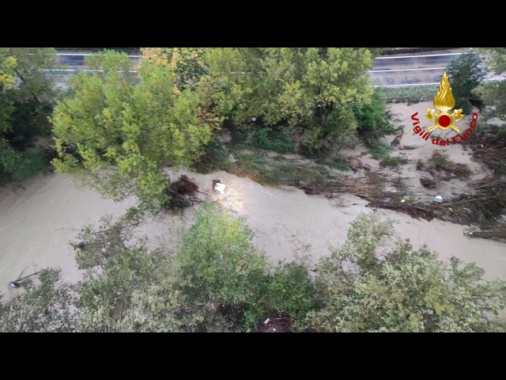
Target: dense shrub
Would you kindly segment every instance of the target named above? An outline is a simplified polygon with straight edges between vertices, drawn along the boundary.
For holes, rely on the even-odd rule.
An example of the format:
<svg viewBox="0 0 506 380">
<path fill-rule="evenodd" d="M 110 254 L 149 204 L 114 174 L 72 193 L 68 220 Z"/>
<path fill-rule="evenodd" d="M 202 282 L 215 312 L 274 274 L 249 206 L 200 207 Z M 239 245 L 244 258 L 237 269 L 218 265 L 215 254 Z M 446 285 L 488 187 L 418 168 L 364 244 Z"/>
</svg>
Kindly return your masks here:
<svg viewBox="0 0 506 380">
<path fill-rule="evenodd" d="M 474 91 L 481 83 L 485 75 L 485 70 L 481 59 L 479 55 L 475 50 L 468 49 L 457 58 L 451 61 L 448 65 L 447 72 L 455 101 L 455 108 L 461 108 L 464 114 L 468 114 L 472 112 L 472 103 L 476 104 L 479 100 L 479 96 Z"/>
</svg>

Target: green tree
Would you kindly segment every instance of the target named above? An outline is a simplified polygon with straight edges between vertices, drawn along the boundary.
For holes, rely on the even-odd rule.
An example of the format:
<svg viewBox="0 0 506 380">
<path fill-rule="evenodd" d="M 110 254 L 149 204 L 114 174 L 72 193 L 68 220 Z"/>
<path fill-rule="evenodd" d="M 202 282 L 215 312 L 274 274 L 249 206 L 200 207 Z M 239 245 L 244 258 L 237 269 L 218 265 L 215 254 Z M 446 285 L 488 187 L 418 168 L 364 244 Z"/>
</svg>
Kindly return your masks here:
<svg viewBox="0 0 506 380">
<path fill-rule="evenodd" d="M 485 63 L 491 71 L 497 74 L 503 74 L 506 70 L 506 48 L 502 47 L 498 47 L 494 48 L 480 48 L 479 50 L 484 53 L 487 57 Z"/>
<path fill-rule="evenodd" d="M 40 163 L 43 159 L 41 152 L 31 148 L 36 138 L 50 135 L 51 128 L 48 118 L 52 110 L 56 93 L 53 82 L 48 79 L 44 70 L 52 68 L 56 58 L 56 50 L 51 48 L 0 48 L 0 182 L 25 178 L 37 173 L 44 165 Z"/>
<path fill-rule="evenodd" d="M 380 138 L 389 133 L 395 133 L 395 130 L 391 122 L 391 115 L 387 108 L 385 97 L 381 89 L 375 89 L 371 99 L 370 103 L 364 104 L 360 106 L 354 106 L 353 110 L 357 121 L 357 134 L 367 146 L 372 147 L 378 142 Z"/>
<path fill-rule="evenodd" d="M 477 90 L 477 92 L 486 105 L 493 107 L 494 111 L 492 116 L 496 116 L 502 119 L 506 118 L 506 80 L 500 80 L 498 81 L 494 81 L 482 84 Z M 502 75 L 506 70 L 506 48 L 483 48 L 479 50 L 486 56 L 485 64 L 491 72 L 497 75 Z"/>
<path fill-rule="evenodd" d="M 246 129 L 253 129 L 265 126 L 272 128 L 281 124 L 303 133 L 301 144 L 311 151 L 322 151 L 344 141 L 354 133 L 357 127 L 357 122 L 351 107 L 368 103 L 373 92 L 370 86 L 367 71 L 371 67 L 373 57 L 368 49 L 336 48 L 242 48 L 240 49 L 214 49 L 207 54 L 206 59 L 208 67 L 206 78 L 225 99 L 223 112 L 236 124 Z"/>
<path fill-rule="evenodd" d="M 453 95 L 455 99 L 456 108 L 461 108 L 464 114 L 468 114 L 472 112 L 472 103 L 476 103 L 479 99 L 479 97 L 474 91 L 481 83 L 485 75 L 485 71 L 483 68 L 483 64 L 478 52 L 472 49 L 468 49 L 457 58 L 451 61 L 448 65 L 447 72 L 452 90 Z"/>
<path fill-rule="evenodd" d="M 201 48 L 143 48 L 141 51 L 144 59 L 158 66 L 163 66 L 170 71 L 172 77 L 174 82 L 174 91 L 177 92 L 188 88 L 197 89 L 200 78 L 204 75 L 206 69 L 204 56 L 207 49 Z"/>
<path fill-rule="evenodd" d="M 267 125 L 274 125 L 282 121 L 294 126 L 312 115 L 319 108 L 335 107 L 339 108 L 359 102 L 367 102 L 372 94 L 366 73 L 372 62 L 370 52 L 366 49 L 342 49 L 328 48 L 323 52 L 316 48 L 303 49 L 289 48 L 279 48 L 253 49 L 246 48 L 235 51 L 236 57 L 240 60 L 236 67 L 240 72 L 233 71 L 228 73 L 231 85 L 238 84 L 240 88 L 236 88 L 237 101 L 234 120 L 238 122 L 249 123 L 252 117 L 262 118 Z M 211 76 L 223 73 L 223 66 L 214 65 L 210 71 Z M 214 63 L 210 56 L 211 66 Z"/>
<path fill-rule="evenodd" d="M 142 61 L 137 79 L 131 74 L 132 66 L 126 54 L 111 51 L 107 51 L 86 57 L 85 64 L 96 72 L 90 73 L 81 72 L 69 79 L 72 94 L 57 104 L 52 119 L 54 126 L 55 142 L 60 157 L 52 162 L 58 172 L 73 172 L 91 174 L 95 185 L 102 193 L 120 199 L 135 194 L 147 208 L 156 209 L 168 200 L 163 191 L 169 184 L 169 179 L 163 169 L 170 166 L 176 169 L 190 165 L 201 153 L 202 147 L 211 139 L 214 122 L 205 119 L 209 112 L 200 94 L 190 88 L 180 89 L 176 86 L 170 70 L 147 59 Z"/>
<path fill-rule="evenodd" d="M 258 251 L 251 241 L 253 234 L 242 218 L 235 217 L 228 211 L 219 212 L 216 208 L 207 205 L 203 211 L 196 214 L 195 223 L 183 237 L 178 259 L 185 291 L 190 297 L 204 303 L 210 303 L 240 313 L 238 319 L 245 317 L 244 313 L 249 311 L 250 318 L 252 323 L 260 316 L 256 314 L 255 306 L 266 282 L 269 266 L 268 261 L 264 254 Z"/>
<path fill-rule="evenodd" d="M 497 316 L 506 303 L 506 282 L 497 280 L 486 282 L 482 279 L 484 271 L 473 263 L 464 265 L 457 258 L 452 258 L 449 263 L 439 261 L 436 254 L 424 248 L 414 252 L 408 241 L 392 243 L 393 233 L 392 222 L 381 220 L 376 214 L 359 216 L 352 224 L 345 244 L 319 263 L 317 270 L 317 287 L 324 300 L 322 309 L 312 312 L 309 319 L 311 326 L 322 332 L 358 332 L 371 331 L 428 332 L 444 331 L 449 332 L 465 332 L 485 330 L 489 322 L 489 314 Z"/>
<path fill-rule="evenodd" d="M 479 50 L 485 58 L 484 61 L 491 74 L 496 74 L 494 79 L 481 84 L 475 91 L 483 102 L 484 106 L 484 110 L 480 114 L 482 121 L 476 135 L 471 141 L 476 151 L 476 156 L 480 156 L 482 161 L 495 173 L 499 175 L 506 173 L 505 147 L 506 145 L 506 116 L 506 80 L 504 80 L 504 74 L 506 70 L 506 48 L 483 48 Z M 490 120 L 496 117 L 500 120 L 500 124 L 498 125 Z"/>
</svg>

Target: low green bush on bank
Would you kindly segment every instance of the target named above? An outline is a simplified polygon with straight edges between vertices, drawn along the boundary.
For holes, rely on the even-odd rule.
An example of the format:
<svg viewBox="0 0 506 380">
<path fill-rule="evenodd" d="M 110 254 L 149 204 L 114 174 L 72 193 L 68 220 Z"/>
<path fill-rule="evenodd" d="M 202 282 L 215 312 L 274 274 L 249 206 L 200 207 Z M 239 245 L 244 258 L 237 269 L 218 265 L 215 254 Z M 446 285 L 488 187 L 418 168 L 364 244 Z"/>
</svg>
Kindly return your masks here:
<svg viewBox="0 0 506 380">
<path fill-rule="evenodd" d="M 132 230 L 122 222 L 104 218 L 98 230 L 87 227 L 80 235 L 81 243 L 76 249 L 78 266 L 84 271 L 83 281 L 75 285 L 61 284 L 58 272 L 50 269 L 41 272 L 37 283 L 27 280 L 22 283 L 25 291 L 10 301 L 0 304 L 0 331 L 82 331 L 115 332 L 167 331 L 174 332 L 260 331 L 272 316 L 284 316 L 284 331 L 351 332 L 377 331 L 426 332 L 446 331 L 450 332 L 499 331 L 504 324 L 500 321 L 492 321 L 489 316 L 497 316 L 506 303 L 506 282 L 497 280 L 487 282 L 483 280 L 484 271 L 473 264 L 466 265 L 455 258 L 444 262 L 425 248 L 414 251 L 408 241 L 396 240 L 391 222 L 380 218 L 376 213 L 359 216 L 352 224 L 344 243 L 313 263 L 302 261 L 272 265 L 266 256 L 252 244 L 252 233 L 245 220 L 215 206 L 207 205 L 196 213 L 194 225 L 182 233 L 180 244 L 172 249 L 162 245 L 148 250 L 146 240 L 127 245 Z"/>
</svg>

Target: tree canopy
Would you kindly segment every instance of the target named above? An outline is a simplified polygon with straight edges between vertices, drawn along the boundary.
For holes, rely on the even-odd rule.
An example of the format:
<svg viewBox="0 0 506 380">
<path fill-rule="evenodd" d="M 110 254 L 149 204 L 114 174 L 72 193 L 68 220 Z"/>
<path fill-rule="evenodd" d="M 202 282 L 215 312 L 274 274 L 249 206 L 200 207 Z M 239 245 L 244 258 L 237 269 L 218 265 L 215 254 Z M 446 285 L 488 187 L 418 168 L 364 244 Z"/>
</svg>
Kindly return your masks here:
<svg viewBox="0 0 506 380">
<path fill-rule="evenodd" d="M 214 91 L 224 94 L 231 100 L 227 103 L 230 109 L 227 115 L 234 123 L 246 129 L 253 129 L 263 126 L 271 128 L 278 126 L 285 126 L 302 135 L 301 143 L 307 150 L 319 152 L 336 148 L 353 135 L 359 125 L 352 108 L 369 104 L 373 93 L 367 72 L 372 66 L 373 56 L 368 49 L 336 48 L 243 48 L 241 49 L 214 49 L 208 53 L 209 79 L 215 86 Z"/>
<path fill-rule="evenodd" d="M 134 194 L 153 210 L 168 201 L 162 190 L 169 185 L 164 169 L 169 166 L 175 168 L 188 167 L 202 155 L 204 148 L 226 121 L 244 129 L 253 129 L 265 126 L 275 128 L 280 125 L 303 132 L 302 144 L 306 144 L 310 150 L 319 151 L 351 136 L 359 125 L 355 110 L 370 103 L 373 92 L 369 85 L 367 72 L 372 62 L 372 55 L 368 49 L 266 48 L 145 48 L 137 76 L 132 73 L 134 68 L 125 54 L 111 51 L 93 54 L 85 59 L 86 64 L 93 72 L 82 72 L 69 79 L 70 95 L 57 104 L 52 119 L 56 145 L 60 156 L 52 162 L 58 172 L 75 172 L 92 173 L 96 187 L 104 193 L 118 199 Z"/>
<path fill-rule="evenodd" d="M 58 172 L 85 170 L 94 175 L 96 185 L 99 190 L 118 199 L 135 194 L 150 208 L 157 208 L 167 200 L 162 190 L 170 183 L 163 169 L 168 166 L 179 168 L 188 165 L 199 156 L 201 149 L 211 138 L 214 125 L 206 119 L 205 103 L 200 94 L 188 88 L 180 90 L 175 84 L 173 74 L 163 66 L 145 59 L 138 69 L 138 77 L 132 74 L 133 67 L 127 56 L 122 53 L 107 51 L 86 57 L 86 65 L 96 71 L 92 73 L 81 72 L 68 80 L 72 94 L 57 104 L 53 117 L 55 140 L 60 157 L 52 161 Z"/>
<path fill-rule="evenodd" d="M 478 102 L 478 96 L 473 92 L 483 81 L 485 74 L 485 70 L 481 59 L 477 51 L 469 49 L 462 53 L 459 57 L 451 61 L 450 62 L 447 70 L 453 94 L 456 104 L 456 108 L 461 108 L 464 114 L 468 114 L 472 112 L 472 103 Z"/>
<path fill-rule="evenodd" d="M 50 135 L 51 127 L 47 118 L 51 114 L 56 94 L 54 86 L 44 70 L 52 68 L 56 58 L 56 51 L 51 48 L 0 48 L 0 184 L 8 181 L 26 178 L 36 173 L 40 168 L 43 159 L 41 153 L 32 149 L 36 138 Z"/>
</svg>

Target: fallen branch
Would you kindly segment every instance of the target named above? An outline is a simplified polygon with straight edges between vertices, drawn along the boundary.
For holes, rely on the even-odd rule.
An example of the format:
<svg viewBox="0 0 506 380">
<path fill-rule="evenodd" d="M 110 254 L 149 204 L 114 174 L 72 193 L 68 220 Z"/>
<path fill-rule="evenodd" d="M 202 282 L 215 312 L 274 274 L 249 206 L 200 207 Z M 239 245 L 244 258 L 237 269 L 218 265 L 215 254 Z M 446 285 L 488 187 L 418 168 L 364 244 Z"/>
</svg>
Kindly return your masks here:
<svg viewBox="0 0 506 380">
<path fill-rule="evenodd" d="M 502 241 L 506 241 L 506 228 L 500 230 L 478 231 L 474 231 L 465 233 L 465 235 L 471 238 L 475 238 L 492 239 Z"/>
<path fill-rule="evenodd" d="M 12 288 L 16 288 L 21 287 L 21 284 L 18 282 L 24 279 L 28 278 L 37 274 L 41 272 L 42 271 L 38 271 L 34 273 L 23 277 L 19 277 L 19 278 L 15 280 L 10 282 L 9 285 Z"/>
</svg>

